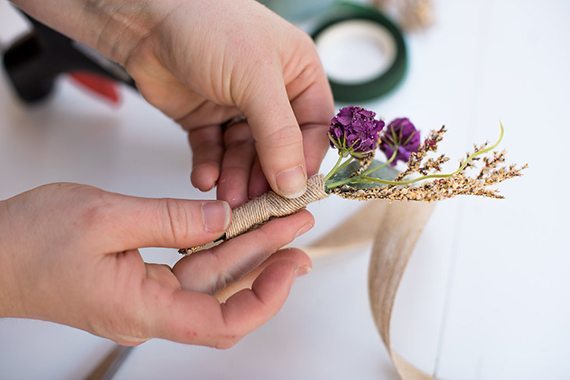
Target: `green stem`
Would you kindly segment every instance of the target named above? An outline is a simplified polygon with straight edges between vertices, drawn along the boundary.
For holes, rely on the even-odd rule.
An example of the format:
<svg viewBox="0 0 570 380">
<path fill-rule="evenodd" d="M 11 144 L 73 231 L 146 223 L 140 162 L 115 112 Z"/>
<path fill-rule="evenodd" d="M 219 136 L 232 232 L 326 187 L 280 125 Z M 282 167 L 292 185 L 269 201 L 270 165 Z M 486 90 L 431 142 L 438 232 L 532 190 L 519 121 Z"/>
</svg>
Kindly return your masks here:
<svg viewBox="0 0 570 380">
<path fill-rule="evenodd" d="M 377 178 L 365 176 L 361 176 L 354 182 L 363 183 L 374 182 L 389 185 L 407 185 L 419 182 L 424 180 L 438 178 L 447 178 L 456 174 L 460 171 L 458 170 L 452 173 L 440 174 L 435 174 L 427 175 L 408 180 L 404 181 L 395 181 L 385 180 Z"/>
<path fill-rule="evenodd" d="M 386 163 L 377 166 L 372 168 L 370 168 L 362 173 L 361 176 L 367 176 L 391 164 L 396 157 L 398 152 L 398 148 L 397 146 L 392 155 L 388 160 Z"/>
<path fill-rule="evenodd" d="M 328 179 L 329 179 L 335 174 L 338 169 L 340 165 L 342 160 L 344 157 L 340 151 L 339 153 L 339 157 L 332 169 L 329 172 L 324 178 L 325 184 Z"/>
<path fill-rule="evenodd" d="M 345 168 L 349 165 L 355 160 L 353 157 L 349 157 L 346 161 L 341 164 L 342 159 L 346 156 L 342 155 L 339 151 L 339 157 L 333 168 L 329 172 L 325 177 L 324 179 L 325 183 L 336 174 L 336 173 Z"/>
<path fill-rule="evenodd" d="M 349 178 L 331 183 L 327 183 L 325 182 L 326 189 L 329 190 L 330 190 L 348 183 L 350 182 L 354 182 L 355 179 L 360 177 L 349 177 Z"/>
<path fill-rule="evenodd" d="M 355 158 L 351 157 L 347 160 L 336 170 L 337 172 L 345 168 L 349 165 L 355 160 L 353 159 Z"/>
</svg>

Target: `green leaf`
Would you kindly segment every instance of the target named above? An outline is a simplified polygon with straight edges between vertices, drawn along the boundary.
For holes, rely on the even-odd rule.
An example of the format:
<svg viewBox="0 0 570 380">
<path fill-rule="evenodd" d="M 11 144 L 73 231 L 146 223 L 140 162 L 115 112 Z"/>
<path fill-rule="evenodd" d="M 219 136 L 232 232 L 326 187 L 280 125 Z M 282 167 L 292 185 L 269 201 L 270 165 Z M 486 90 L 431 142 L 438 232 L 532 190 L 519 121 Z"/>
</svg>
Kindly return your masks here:
<svg viewBox="0 0 570 380">
<path fill-rule="evenodd" d="M 368 176 L 381 179 L 388 180 L 393 180 L 399 175 L 399 171 L 390 166 L 385 166 L 384 165 L 384 162 L 377 160 L 373 160 L 369 168 L 370 169 L 380 166 L 384 166 L 381 168 Z M 335 174 L 329 181 L 332 183 L 333 182 L 341 181 L 348 178 L 357 172 L 360 167 L 360 163 L 357 160 Z M 371 188 L 384 186 L 386 185 L 375 183 L 366 184 L 358 183 L 349 183 L 350 186 L 358 189 Z"/>
<path fill-rule="evenodd" d="M 360 168 L 360 164 L 358 161 L 354 161 L 349 164 L 349 165 L 342 169 L 338 171 L 330 178 L 329 182 L 334 182 L 343 180 L 349 177 L 354 173 Z"/>
</svg>

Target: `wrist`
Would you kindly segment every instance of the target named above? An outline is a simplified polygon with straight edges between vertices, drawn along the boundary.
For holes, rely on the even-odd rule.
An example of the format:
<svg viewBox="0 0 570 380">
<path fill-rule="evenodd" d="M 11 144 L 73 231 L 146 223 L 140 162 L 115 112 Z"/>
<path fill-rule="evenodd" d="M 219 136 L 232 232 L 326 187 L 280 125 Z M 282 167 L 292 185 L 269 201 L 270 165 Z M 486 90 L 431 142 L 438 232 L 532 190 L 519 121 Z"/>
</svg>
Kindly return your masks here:
<svg viewBox="0 0 570 380">
<path fill-rule="evenodd" d="M 12 259 L 12 254 L 9 249 L 11 232 L 9 230 L 8 221 L 9 223 L 8 201 L 4 201 L 0 200 L 0 317 L 16 317 L 23 316 L 19 306 L 20 303 L 16 296 L 15 274 L 13 270 Z"/>
<path fill-rule="evenodd" d="M 102 54 L 123 66 L 137 46 L 151 34 L 169 14 L 173 8 L 172 1 L 129 0 L 125 1 L 109 0 L 82 0 L 85 2 L 84 13 L 84 18 L 97 20 L 99 28 L 86 43 L 97 50 Z"/>
<path fill-rule="evenodd" d="M 30 0 L 11 0 L 14 4 L 31 16 L 66 35 L 95 49 L 108 58 L 123 65 L 137 45 L 149 35 L 174 8 L 174 0 L 158 1 L 123 0 L 48 0 L 44 1 Z"/>
</svg>

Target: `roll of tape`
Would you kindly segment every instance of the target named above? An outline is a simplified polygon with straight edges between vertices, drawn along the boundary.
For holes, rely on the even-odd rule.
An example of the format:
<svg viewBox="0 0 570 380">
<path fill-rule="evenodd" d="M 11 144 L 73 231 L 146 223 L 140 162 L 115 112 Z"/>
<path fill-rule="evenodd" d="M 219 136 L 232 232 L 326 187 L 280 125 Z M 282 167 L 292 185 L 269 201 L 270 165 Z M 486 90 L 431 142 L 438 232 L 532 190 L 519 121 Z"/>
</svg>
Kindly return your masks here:
<svg viewBox="0 0 570 380">
<path fill-rule="evenodd" d="M 312 17 L 318 16 L 324 12 L 336 3 L 336 0 L 258 0 L 263 4 L 281 16 L 291 21 L 302 21 Z"/>
<path fill-rule="evenodd" d="M 332 90 L 336 101 L 345 102 L 357 102 L 370 100 L 380 97 L 393 90 L 404 78 L 407 68 L 407 49 L 402 33 L 399 28 L 375 8 L 348 3 L 340 3 L 331 8 L 324 17 L 312 36 L 322 57 L 324 51 L 335 51 L 335 41 L 343 40 L 358 45 L 359 40 L 365 39 L 368 44 L 372 43 L 381 50 L 381 57 L 377 57 L 378 65 L 371 67 L 361 66 L 357 68 L 358 56 L 350 56 L 351 52 L 340 50 L 336 52 L 337 56 L 345 54 L 344 61 L 353 63 L 354 68 L 346 75 L 335 71 L 335 65 L 324 63 Z"/>
</svg>

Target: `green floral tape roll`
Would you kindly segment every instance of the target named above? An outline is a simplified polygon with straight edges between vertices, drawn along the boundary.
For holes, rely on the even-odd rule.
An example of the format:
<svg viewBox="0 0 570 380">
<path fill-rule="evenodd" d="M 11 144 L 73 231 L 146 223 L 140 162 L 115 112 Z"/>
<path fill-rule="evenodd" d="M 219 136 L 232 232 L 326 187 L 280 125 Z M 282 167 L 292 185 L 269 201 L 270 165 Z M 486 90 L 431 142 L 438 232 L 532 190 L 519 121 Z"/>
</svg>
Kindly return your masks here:
<svg viewBox="0 0 570 380">
<path fill-rule="evenodd" d="M 335 0 L 258 0 L 263 4 L 281 16 L 291 21 L 299 21 L 306 20 L 309 18 L 317 16 L 326 11 L 338 1 Z"/>
<path fill-rule="evenodd" d="M 348 3 L 339 3 L 333 7 L 321 18 L 320 23 L 312 34 L 326 69 L 331 87 L 336 101 L 343 102 L 359 102 L 374 99 L 382 96 L 393 90 L 404 78 L 407 68 L 407 49 L 402 33 L 397 26 L 375 8 Z M 358 47 L 366 47 L 375 44 L 376 50 L 381 49 L 380 55 L 369 57 L 368 61 L 373 61 L 373 66 L 365 65 L 356 52 Z"/>
</svg>

